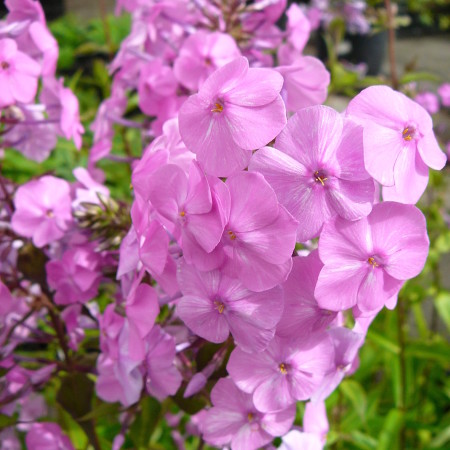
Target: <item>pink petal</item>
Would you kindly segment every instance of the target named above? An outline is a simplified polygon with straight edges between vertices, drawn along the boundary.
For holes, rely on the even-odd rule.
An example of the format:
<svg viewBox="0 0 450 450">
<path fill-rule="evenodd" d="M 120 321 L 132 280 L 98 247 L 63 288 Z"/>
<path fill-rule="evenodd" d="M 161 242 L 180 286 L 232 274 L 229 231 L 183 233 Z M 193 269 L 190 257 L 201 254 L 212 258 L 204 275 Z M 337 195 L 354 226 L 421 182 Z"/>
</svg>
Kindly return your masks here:
<svg viewBox="0 0 450 450">
<path fill-rule="evenodd" d="M 447 156 L 440 148 L 433 131 L 431 131 L 421 138 L 417 143 L 417 148 L 420 155 L 422 159 L 428 167 L 437 170 L 441 170 L 445 165 L 447 160 Z"/>
</svg>

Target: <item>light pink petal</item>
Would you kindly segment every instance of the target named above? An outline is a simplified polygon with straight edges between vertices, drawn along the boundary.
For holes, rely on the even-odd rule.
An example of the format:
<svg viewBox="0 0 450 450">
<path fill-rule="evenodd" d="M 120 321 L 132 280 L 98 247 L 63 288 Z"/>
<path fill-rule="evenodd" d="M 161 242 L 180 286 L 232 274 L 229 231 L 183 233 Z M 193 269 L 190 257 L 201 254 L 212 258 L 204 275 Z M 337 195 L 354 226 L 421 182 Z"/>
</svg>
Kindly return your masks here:
<svg viewBox="0 0 450 450">
<path fill-rule="evenodd" d="M 379 310 L 392 296 L 396 295 L 402 286 L 403 282 L 393 278 L 381 268 L 368 266 L 366 275 L 361 284 L 358 294 L 358 308 L 363 312 L 369 312 Z"/>
<path fill-rule="evenodd" d="M 13 77 L 9 77 L 9 88 L 11 92 L 14 97 L 18 102 L 27 103 L 31 102 L 34 98 L 37 92 L 38 82 L 36 77 L 27 74 L 21 73 L 15 73 Z"/>
<path fill-rule="evenodd" d="M 234 105 L 255 107 L 267 105 L 275 100 L 278 96 L 283 84 L 283 79 L 281 75 L 272 69 L 266 68 L 251 68 L 239 84 L 230 91 L 225 94 L 223 98 L 226 102 Z"/>
<path fill-rule="evenodd" d="M 401 152 L 411 152 L 411 143 L 402 139 L 402 130 L 379 126 L 378 124 L 370 122 L 364 125 L 363 137 L 364 143 L 364 155 L 365 167 L 368 173 L 383 186 L 391 186 L 395 184 L 394 175 L 394 167 L 398 157 Z"/>
<path fill-rule="evenodd" d="M 261 421 L 262 421 L 263 427 L 267 432 L 273 436 L 281 436 L 285 434 L 292 426 L 295 415 L 296 408 L 295 405 L 292 405 L 287 408 L 281 411 L 273 413 L 265 413 Z"/>
<path fill-rule="evenodd" d="M 139 256 L 145 268 L 151 273 L 161 275 L 166 264 L 168 254 L 169 238 L 167 233 L 160 223 L 156 221 L 152 221 L 145 230 L 143 235 L 141 238 L 141 244 L 139 248 Z"/>
<path fill-rule="evenodd" d="M 229 132 L 237 146 L 247 150 L 255 150 L 266 145 L 277 136 L 287 123 L 284 103 L 279 95 L 270 103 L 262 106 L 249 107 L 227 103 L 223 112 Z"/>
<path fill-rule="evenodd" d="M 356 181 L 355 182 L 342 179 L 343 180 L 335 179 L 336 186 L 327 190 L 328 199 L 335 211 L 342 217 L 348 220 L 355 220 L 366 216 L 371 212 L 375 189 L 373 180 L 370 178 L 365 179 L 367 180 Z"/>
<path fill-rule="evenodd" d="M 185 173 L 177 166 L 169 164 L 160 168 L 152 173 L 148 184 L 148 196 L 152 204 L 160 214 L 169 220 L 176 221 L 179 215 L 179 208 L 184 205 L 186 199 L 188 187 L 188 181 Z"/>
<path fill-rule="evenodd" d="M 413 204 L 417 202 L 425 190 L 428 183 L 428 168 L 422 160 L 420 156 L 417 152 L 411 153 L 411 149 L 403 149 L 396 162 L 394 169 L 394 174 L 395 184 L 393 187 L 383 188 L 383 199 L 386 201 L 390 200 L 405 203 Z"/>
<path fill-rule="evenodd" d="M 266 444 L 272 441 L 273 436 L 269 434 L 264 430 L 257 424 L 252 425 L 251 422 L 243 425 L 233 437 L 231 441 L 231 447 L 235 450 L 256 450 L 262 448 Z"/>
<path fill-rule="evenodd" d="M 253 393 L 258 386 L 265 380 L 276 377 L 279 372 L 276 363 L 270 354 L 266 351 L 256 354 L 249 354 L 238 347 L 233 350 L 227 365 L 227 370 L 233 380 L 242 391 L 249 393 Z M 248 370 L 250 366 L 252 370 Z"/>
<path fill-rule="evenodd" d="M 440 148 L 433 131 L 430 131 L 417 142 L 417 148 L 420 155 L 422 159 L 428 167 L 437 170 L 441 170 L 445 165 L 447 160 L 447 156 Z"/>
<path fill-rule="evenodd" d="M 209 212 L 212 207 L 212 199 L 209 184 L 204 173 L 196 162 L 194 160 L 191 165 L 189 172 L 189 182 L 186 200 L 186 211 L 190 214 L 203 214 Z"/>
<path fill-rule="evenodd" d="M 408 117 L 408 98 L 402 94 L 393 90 L 387 86 L 372 86 L 365 89 L 356 96 L 348 105 L 345 114 L 360 123 L 369 122 L 385 127 L 391 128 L 395 130 L 401 126 Z"/>
<path fill-rule="evenodd" d="M 298 161 L 308 169 L 312 171 L 311 175 L 319 168 L 318 165 L 322 163 L 335 160 L 334 153 L 340 141 L 343 127 L 343 120 L 340 114 L 335 111 L 330 107 L 318 105 L 300 110 L 290 118 L 287 125 L 276 139 L 275 147 Z"/>
<path fill-rule="evenodd" d="M 277 374 L 276 371 L 272 377 L 266 380 L 257 387 L 253 396 L 253 400 L 256 408 L 260 411 L 265 412 L 269 412 L 282 410 L 292 405 L 295 401 L 290 392 L 289 385 L 290 381 L 288 377 L 284 375 L 283 376 L 279 370 Z M 275 363 L 274 365 L 275 369 L 277 366 Z"/>
<path fill-rule="evenodd" d="M 180 317 L 192 331 L 203 338 L 215 343 L 220 343 L 225 341 L 229 334 L 229 327 L 225 315 L 220 313 L 214 305 L 213 301 L 208 298 L 190 295 L 182 297 L 177 306 L 177 312 Z"/>
<path fill-rule="evenodd" d="M 351 262 L 343 260 L 342 265 L 337 266 L 333 264 L 325 265 L 320 274 L 315 291 L 315 296 L 320 307 L 326 309 L 333 311 L 340 311 L 348 309 L 355 305 L 357 302 L 359 287 L 365 276 L 365 271 L 362 269 L 369 263 L 355 261 Z"/>
</svg>

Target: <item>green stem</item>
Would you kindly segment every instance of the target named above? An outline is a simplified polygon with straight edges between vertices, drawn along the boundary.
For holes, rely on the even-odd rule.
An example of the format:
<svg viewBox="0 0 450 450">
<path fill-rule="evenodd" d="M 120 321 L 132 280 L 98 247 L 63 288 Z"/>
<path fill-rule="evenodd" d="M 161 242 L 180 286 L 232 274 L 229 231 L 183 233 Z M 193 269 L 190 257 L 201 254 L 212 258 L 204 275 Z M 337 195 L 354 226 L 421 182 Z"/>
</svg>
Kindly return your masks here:
<svg viewBox="0 0 450 450">
<path fill-rule="evenodd" d="M 399 360 L 400 380 L 399 378 L 400 386 L 400 392 L 397 406 L 404 414 L 406 411 L 407 394 L 406 391 L 406 367 L 405 350 L 406 346 L 404 333 L 405 317 L 405 307 L 404 300 L 400 295 L 398 299 L 397 311 L 398 341 L 398 346 L 400 350 L 398 356 Z M 404 450 L 406 442 L 406 434 L 405 421 L 403 421 L 399 436 L 400 436 L 400 448 Z"/>
</svg>

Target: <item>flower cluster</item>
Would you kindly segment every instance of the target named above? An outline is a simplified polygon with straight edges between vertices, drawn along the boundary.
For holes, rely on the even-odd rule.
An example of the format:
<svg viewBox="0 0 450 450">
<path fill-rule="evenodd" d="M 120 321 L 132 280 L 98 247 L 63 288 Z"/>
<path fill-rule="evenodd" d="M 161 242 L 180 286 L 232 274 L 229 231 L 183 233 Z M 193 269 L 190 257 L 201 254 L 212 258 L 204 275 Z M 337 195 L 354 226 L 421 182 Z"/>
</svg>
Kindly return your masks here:
<svg viewBox="0 0 450 450">
<path fill-rule="evenodd" d="M 56 68 L 58 56 L 58 44 L 48 29 L 42 7 L 38 1 L 30 0 L 7 0 L 6 5 L 9 12 L 4 20 L 0 21 L 0 83 L 1 87 L 0 98 L 0 149 L 10 147 L 16 149 L 28 158 L 38 162 L 45 160 L 56 145 L 57 136 L 73 140 L 77 148 L 81 148 L 81 134 L 85 131 L 80 123 L 78 100 L 70 89 L 64 87 L 62 79 L 56 79 Z"/>
<path fill-rule="evenodd" d="M 132 29 L 111 66 L 114 77 L 111 96 L 101 106 L 92 128 L 95 136 L 88 169 L 76 168 L 72 183 L 47 174 L 18 187 L 0 177 L 0 216 L 5 233 L 1 240 L 0 363 L 8 389 L 0 393 L 0 411 L 5 415 L 28 414 L 26 441 L 28 448 L 74 448 L 56 424 L 34 422 L 48 414 L 44 404 L 31 409 L 36 389 L 60 371 L 94 373 L 96 396 L 107 402 L 119 402 L 126 410 L 113 448 L 121 447 L 138 403 L 144 396 L 211 399 L 189 424 L 211 445 L 239 450 L 269 448 L 274 437 L 283 437 L 282 448 L 324 448 L 328 427 L 324 402 L 344 378 L 358 368 L 358 353 L 371 322 L 383 307 L 394 308 L 403 283 L 422 272 L 429 245 L 424 215 L 415 205 L 427 186 L 429 169 L 440 170 L 447 160 L 437 143 L 429 114 L 419 104 L 386 86 L 369 87 L 356 96 L 342 114 L 323 104 L 330 77 L 318 59 L 300 55 L 312 27 L 296 4 L 288 8 L 286 32 L 275 26 L 285 7 L 285 1 L 226 2 L 169 0 L 164 2 L 119 1 L 117 6 L 132 13 Z M 78 108 L 74 96 L 53 77 L 57 52 L 38 3 L 30 0 L 9 1 L 10 14 L 1 26 L 0 64 L 2 123 L 6 124 L 1 137 L 29 157 L 41 160 L 54 145 L 30 155 L 22 148 L 35 148 L 36 133 L 58 133 L 79 142 Z M 112 199 L 96 163 L 111 152 L 115 123 L 140 129 L 146 148 L 141 158 L 132 162 L 133 204 L 129 207 Z M 62 351 L 52 365 L 45 361 L 35 370 L 24 368 L 16 348 L 25 343 L 45 343 L 57 341 Z M 90 367 L 76 352 L 86 345 L 85 333 L 98 329 L 97 359 Z M 142 120 L 125 118 L 127 106 L 136 91 Z M 297 401 L 307 402 L 301 430 L 293 428 Z M 18 439 L 12 428 L 0 435 L 13 448 Z M 198 362 L 211 343 L 217 345 L 206 363 Z M 34 104 L 39 77 L 43 77 L 40 104 Z M 270 51 L 277 51 L 278 67 Z"/>
</svg>

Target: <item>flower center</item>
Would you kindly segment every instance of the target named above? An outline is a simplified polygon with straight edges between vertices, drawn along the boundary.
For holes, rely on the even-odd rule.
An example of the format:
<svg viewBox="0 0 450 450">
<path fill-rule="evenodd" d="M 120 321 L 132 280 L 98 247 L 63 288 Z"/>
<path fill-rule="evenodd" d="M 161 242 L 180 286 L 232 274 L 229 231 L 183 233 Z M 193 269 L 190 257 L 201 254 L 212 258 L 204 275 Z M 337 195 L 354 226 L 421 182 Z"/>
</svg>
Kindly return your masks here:
<svg viewBox="0 0 450 450">
<path fill-rule="evenodd" d="M 219 313 L 220 314 L 222 314 L 224 311 L 225 307 L 224 303 L 219 300 L 215 300 L 214 303 L 215 307 Z"/>
<path fill-rule="evenodd" d="M 253 421 L 254 417 L 253 413 L 249 412 L 247 416 L 249 422 L 251 423 Z"/>
<path fill-rule="evenodd" d="M 279 365 L 279 369 L 282 375 L 287 375 L 288 371 L 287 369 L 287 365 L 284 363 L 280 363 Z"/>
<path fill-rule="evenodd" d="M 234 240 L 236 239 L 236 235 L 233 231 L 229 230 L 227 232 L 229 236 L 230 240 Z"/>
<path fill-rule="evenodd" d="M 5 70 L 9 69 L 10 65 L 8 62 L 4 61 L 3 60 L 0 64 L 0 67 L 4 70 Z"/>
<path fill-rule="evenodd" d="M 205 59 L 205 63 L 207 66 L 211 66 L 212 65 L 212 61 L 210 57 L 206 57 Z"/>
<path fill-rule="evenodd" d="M 46 211 L 46 216 L 50 218 L 54 217 L 54 215 L 53 210 L 50 209 Z"/>
<path fill-rule="evenodd" d="M 323 172 L 318 170 L 319 171 L 315 171 L 313 177 L 314 175 L 315 182 L 320 182 L 322 186 L 325 186 L 325 181 L 328 179 Z"/>
<path fill-rule="evenodd" d="M 402 136 L 405 141 L 410 141 L 415 138 L 416 130 L 415 128 L 411 126 L 406 126 L 408 127 L 405 127 L 402 133 Z"/>
<path fill-rule="evenodd" d="M 210 111 L 212 112 L 221 113 L 223 111 L 224 107 L 219 101 L 217 101 L 214 106 L 214 108 Z"/>
<path fill-rule="evenodd" d="M 368 258 L 368 262 L 373 268 L 378 267 L 379 267 L 379 264 L 378 264 L 373 256 L 372 256 Z"/>
</svg>

